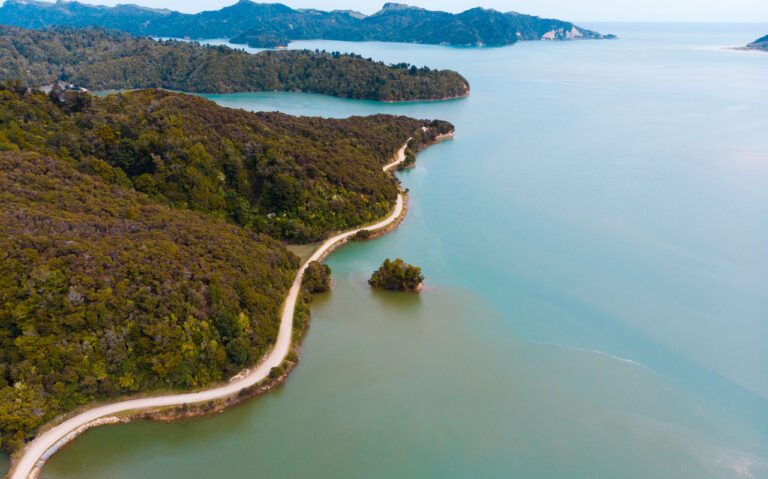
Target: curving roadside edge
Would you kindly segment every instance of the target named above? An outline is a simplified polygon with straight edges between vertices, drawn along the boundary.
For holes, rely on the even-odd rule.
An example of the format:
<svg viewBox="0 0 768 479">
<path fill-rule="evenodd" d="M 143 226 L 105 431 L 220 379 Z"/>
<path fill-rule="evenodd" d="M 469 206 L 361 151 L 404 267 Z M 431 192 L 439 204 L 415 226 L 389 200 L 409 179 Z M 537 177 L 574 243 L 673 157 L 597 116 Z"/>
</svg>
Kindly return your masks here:
<svg viewBox="0 0 768 479">
<path fill-rule="evenodd" d="M 280 365 L 290 350 L 295 306 L 301 287 L 303 273 L 310 262 L 321 260 L 337 247 L 361 230 L 378 230 L 395 223 L 404 211 L 404 194 L 399 192 L 393 211 L 386 218 L 374 224 L 360 227 L 330 237 L 301 265 L 290 288 L 283 306 L 279 331 L 276 343 L 258 365 L 233 377 L 228 383 L 197 392 L 156 396 L 120 401 L 95 407 L 78 414 L 43 432 L 25 446 L 6 477 L 13 479 L 33 479 L 37 477 L 47 459 L 64 445 L 88 429 L 100 425 L 121 422 L 120 418 L 114 415 L 136 412 L 177 405 L 199 403 L 228 397 L 254 385 L 269 376 L 271 369 Z M 411 138 L 409 138 L 398 151 L 393 162 L 382 167 L 385 172 L 406 160 L 405 151 Z M 435 142 L 452 137 L 451 133 L 439 136 Z"/>
</svg>

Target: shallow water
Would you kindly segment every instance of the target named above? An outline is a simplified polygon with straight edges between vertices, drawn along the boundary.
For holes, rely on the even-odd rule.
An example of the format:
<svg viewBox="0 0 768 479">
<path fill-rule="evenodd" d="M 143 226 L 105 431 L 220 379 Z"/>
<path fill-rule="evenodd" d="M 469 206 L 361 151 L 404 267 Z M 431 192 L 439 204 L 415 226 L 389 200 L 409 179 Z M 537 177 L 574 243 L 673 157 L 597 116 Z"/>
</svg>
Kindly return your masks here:
<svg viewBox="0 0 768 479">
<path fill-rule="evenodd" d="M 53 457 L 43 472 L 43 478 L 235 477 L 418 477 L 645 478 L 768 477 L 768 167 L 768 54 L 723 50 L 719 46 L 744 44 L 768 31 L 768 25 L 617 25 L 595 26 L 623 38 L 617 41 L 523 44 L 507 48 L 470 49 L 377 43 L 299 42 L 292 46 L 356 52 L 389 62 L 404 61 L 458 70 L 471 82 L 472 96 L 459 101 L 385 104 L 292 93 L 258 93 L 209 96 L 224 106 L 336 117 L 382 112 L 451 120 L 457 127 L 455 139 L 435 145 L 419 155 L 416 168 L 400 175 L 413 200 L 407 219 L 397 231 L 374 241 L 349 245 L 330 257 L 335 289 L 316 301 L 300 365 L 281 389 L 216 416 L 167 424 L 143 423 L 95 428 Z M 384 257 L 401 257 L 424 268 L 428 286 L 422 295 L 371 292 L 364 281 Z"/>
</svg>

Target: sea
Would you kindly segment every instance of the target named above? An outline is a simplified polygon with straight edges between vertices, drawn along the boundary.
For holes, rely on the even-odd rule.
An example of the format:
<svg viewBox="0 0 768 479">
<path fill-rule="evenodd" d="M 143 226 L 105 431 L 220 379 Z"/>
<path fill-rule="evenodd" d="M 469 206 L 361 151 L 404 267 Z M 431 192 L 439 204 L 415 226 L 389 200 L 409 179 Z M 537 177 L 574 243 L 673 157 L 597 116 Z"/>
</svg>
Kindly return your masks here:
<svg viewBox="0 0 768 479">
<path fill-rule="evenodd" d="M 325 261 L 333 270 L 333 291 L 316 297 L 300 363 L 282 387 L 219 414 L 171 423 L 142 422 L 91 429 L 52 457 L 40 475 L 45 479 L 234 478 L 468 478 L 595 479 L 768 478 L 768 53 L 732 50 L 768 33 L 767 24 L 678 24 L 588 23 L 583 26 L 619 36 L 617 41 L 529 42 L 494 49 L 369 42 L 299 41 L 289 47 L 351 52 L 388 63 L 404 62 L 459 71 L 472 84 L 469 98 L 438 102 L 380 103 L 298 93 L 246 93 L 205 96 L 226 107 L 327 117 L 383 113 L 452 121 L 456 136 L 418 153 L 416 167 L 398 175 L 410 192 L 410 210 L 401 227 L 384 237 L 343 247 Z M 399 258 L 421 267 L 426 279 L 422 294 L 372 291 L 365 281 L 385 258 Z"/>
</svg>

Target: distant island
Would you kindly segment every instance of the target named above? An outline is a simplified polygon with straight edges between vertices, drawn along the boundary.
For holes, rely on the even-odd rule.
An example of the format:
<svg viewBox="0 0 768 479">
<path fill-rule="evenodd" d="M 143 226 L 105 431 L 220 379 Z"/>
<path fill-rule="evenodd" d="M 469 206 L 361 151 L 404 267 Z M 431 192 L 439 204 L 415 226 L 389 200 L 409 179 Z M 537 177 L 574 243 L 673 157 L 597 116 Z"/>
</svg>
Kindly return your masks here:
<svg viewBox="0 0 768 479">
<path fill-rule="evenodd" d="M 59 83 L 75 88 L 94 90 L 119 90 L 149 88 L 160 88 L 200 93 L 221 93 L 255 91 L 297 91 L 319 93 L 342 97 L 383 101 L 432 100 L 465 96 L 469 93 L 469 83 L 455 71 L 420 68 L 403 63 L 390 66 L 354 55 L 301 50 L 268 51 L 252 54 L 222 46 L 215 47 L 180 41 L 160 41 L 102 28 L 83 28 L 60 26 L 40 31 L 0 25 L 0 80 L 18 80 L 25 84 L 41 86 Z"/>
<path fill-rule="evenodd" d="M 747 49 L 757 50 L 768 51 L 768 35 L 760 38 L 751 43 L 746 46 Z"/>
<path fill-rule="evenodd" d="M 419 267 L 413 266 L 404 262 L 402 259 L 398 258 L 392 261 L 387 257 L 380 268 L 373 273 L 368 282 L 372 287 L 381 289 L 405 291 L 420 291 L 424 278 Z"/>
<path fill-rule="evenodd" d="M 318 39 L 352 41 L 382 41 L 469 46 L 501 46 L 527 40 L 563 40 L 616 38 L 579 27 L 569 22 L 510 12 L 503 13 L 492 9 L 474 8 L 458 14 L 430 10 L 394 3 L 386 3 L 380 11 L 368 16 L 349 10 L 324 11 L 312 9 L 293 9 L 282 4 L 266 4 L 244 0 L 219 10 L 190 14 L 129 5 L 110 7 L 60 1 L 53 3 L 30 0 L 7 0 L 0 10 L 0 23 L 27 28 L 40 28 L 54 25 L 87 26 L 98 25 L 139 35 L 199 39 L 225 38 L 234 43 L 247 44 L 254 47 L 271 47 L 284 46 L 293 40 Z"/>
</svg>

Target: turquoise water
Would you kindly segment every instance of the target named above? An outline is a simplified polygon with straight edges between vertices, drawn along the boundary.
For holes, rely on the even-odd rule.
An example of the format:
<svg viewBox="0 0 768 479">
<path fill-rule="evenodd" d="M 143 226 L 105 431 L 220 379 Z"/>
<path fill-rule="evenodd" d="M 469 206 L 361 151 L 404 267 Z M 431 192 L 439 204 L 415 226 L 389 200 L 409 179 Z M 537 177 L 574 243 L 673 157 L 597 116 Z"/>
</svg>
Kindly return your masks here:
<svg viewBox="0 0 768 479">
<path fill-rule="evenodd" d="M 384 104 L 286 92 L 209 96 L 224 106 L 334 117 L 382 112 L 451 120 L 457 127 L 456 138 L 421 152 L 415 168 L 400 175 L 413 200 L 407 219 L 397 231 L 374 241 L 347 246 L 329 258 L 335 283 L 333 292 L 317 299 L 299 367 L 279 390 L 214 417 L 169 424 L 139 423 L 93 429 L 51 459 L 43 478 L 244 477 L 430 477 L 645 478 L 768 477 L 768 89 L 768 54 L 723 50 L 720 46 L 744 44 L 768 32 L 768 25 L 617 25 L 591 25 L 622 37 L 619 41 L 523 44 L 507 48 L 470 49 L 377 43 L 299 42 L 293 46 L 355 52 L 388 62 L 402 61 L 458 70 L 472 83 L 470 98 L 447 102 Z M 428 288 L 419 296 L 369 291 L 364 280 L 385 257 L 401 257 L 424 268 Z"/>
</svg>

